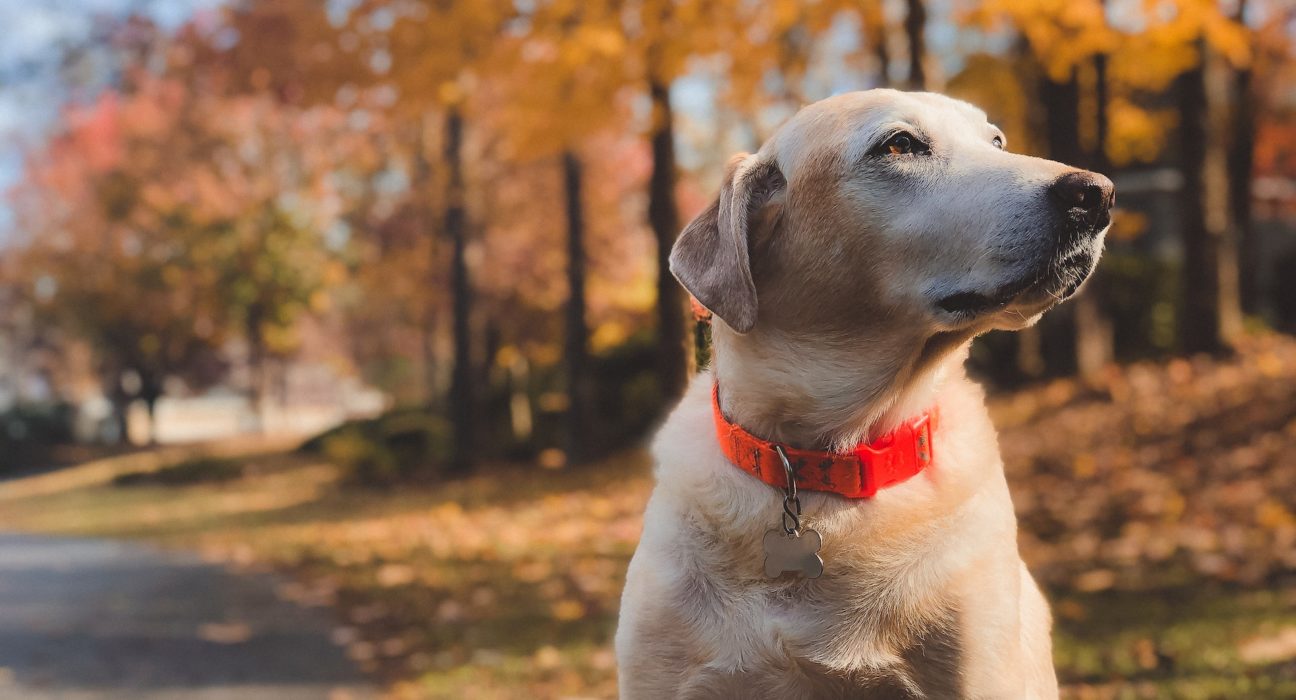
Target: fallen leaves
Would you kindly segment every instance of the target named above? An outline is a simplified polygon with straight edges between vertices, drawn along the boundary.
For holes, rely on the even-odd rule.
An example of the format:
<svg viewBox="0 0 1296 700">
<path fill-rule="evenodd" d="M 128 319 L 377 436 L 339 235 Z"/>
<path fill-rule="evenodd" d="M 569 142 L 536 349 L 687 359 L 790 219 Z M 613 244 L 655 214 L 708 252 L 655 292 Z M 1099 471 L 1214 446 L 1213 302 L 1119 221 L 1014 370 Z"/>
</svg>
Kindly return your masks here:
<svg viewBox="0 0 1296 700">
<path fill-rule="evenodd" d="M 1273 575 L 1296 570 L 1296 522 L 1289 505 L 1296 501 L 1296 342 L 1275 335 L 1246 339 L 1236 356 L 1223 360 L 1192 358 L 1114 368 L 1094 387 L 1066 380 L 994 400 L 991 407 L 1003 428 L 1000 440 L 1021 523 L 1023 554 L 1038 577 L 1049 586 L 1089 591 L 1115 586 L 1152 587 L 1189 576 L 1254 585 Z"/>
<path fill-rule="evenodd" d="M 1059 666 L 1069 697 L 1271 697 L 1259 668 L 1293 663 L 1296 602 L 1266 589 L 1296 573 L 1296 340 L 1272 336 L 1251 339 L 1228 360 L 1197 358 L 1113 368 L 1095 385 L 1060 380 L 991 400 L 1019 521 L 1022 555 L 1049 592 L 1057 625 Z M 147 536 L 191 548 L 242 567 L 271 565 L 297 574 L 278 588 L 280 596 L 307 605 L 338 604 L 344 621 L 330 636 L 358 663 L 390 680 L 394 698 L 615 698 L 615 666 L 611 643 L 626 564 L 637 542 L 651 482 L 646 455 L 636 449 L 601 464 L 557 471 L 501 466 L 433 490 L 377 492 L 343 488 L 320 465 L 284 455 L 284 465 L 228 483 L 159 490 L 82 486 L 7 502 L 3 519 L 13 527 L 23 516 L 47 530 Z M 205 634 L 235 640 L 238 629 L 215 627 Z M 141 530 L 139 511 L 147 506 L 156 523 Z"/>
</svg>

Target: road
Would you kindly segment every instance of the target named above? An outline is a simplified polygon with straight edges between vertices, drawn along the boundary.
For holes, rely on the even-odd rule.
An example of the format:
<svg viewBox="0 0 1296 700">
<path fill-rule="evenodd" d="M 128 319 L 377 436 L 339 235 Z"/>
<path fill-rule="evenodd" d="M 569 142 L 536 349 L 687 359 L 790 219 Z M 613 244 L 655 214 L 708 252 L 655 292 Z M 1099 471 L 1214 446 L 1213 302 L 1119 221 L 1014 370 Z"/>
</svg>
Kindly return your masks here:
<svg viewBox="0 0 1296 700">
<path fill-rule="evenodd" d="M 0 700 L 31 700 L 369 700 L 377 694 L 329 636 L 333 623 L 329 609 L 304 608 L 276 597 L 275 579 L 267 575 L 236 575 L 187 555 L 164 553 L 138 545 L 111 541 L 0 534 Z"/>
</svg>

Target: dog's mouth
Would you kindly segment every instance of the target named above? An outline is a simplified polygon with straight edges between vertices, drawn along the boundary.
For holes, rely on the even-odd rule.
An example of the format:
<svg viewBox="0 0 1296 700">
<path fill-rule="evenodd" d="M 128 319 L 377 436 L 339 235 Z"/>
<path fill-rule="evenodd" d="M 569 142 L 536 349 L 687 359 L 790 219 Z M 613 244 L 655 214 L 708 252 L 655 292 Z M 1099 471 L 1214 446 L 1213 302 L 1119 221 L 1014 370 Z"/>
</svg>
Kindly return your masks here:
<svg viewBox="0 0 1296 700">
<path fill-rule="evenodd" d="M 969 316 L 980 315 L 1003 309 L 1013 302 L 1017 297 L 1031 289 L 1039 281 L 1033 276 L 1000 287 L 989 292 L 973 291 L 962 291 L 939 299 L 936 304 L 945 312 L 961 316 Z"/>
<path fill-rule="evenodd" d="M 988 291 L 964 290 L 938 299 L 936 305 L 946 313 L 963 318 L 977 317 L 1003 310 L 1017 303 L 1048 307 L 1066 300 L 1075 294 L 1094 268 L 1094 255 L 1086 250 L 1075 254 L 1051 261 L 1034 273 Z"/>
</svg>

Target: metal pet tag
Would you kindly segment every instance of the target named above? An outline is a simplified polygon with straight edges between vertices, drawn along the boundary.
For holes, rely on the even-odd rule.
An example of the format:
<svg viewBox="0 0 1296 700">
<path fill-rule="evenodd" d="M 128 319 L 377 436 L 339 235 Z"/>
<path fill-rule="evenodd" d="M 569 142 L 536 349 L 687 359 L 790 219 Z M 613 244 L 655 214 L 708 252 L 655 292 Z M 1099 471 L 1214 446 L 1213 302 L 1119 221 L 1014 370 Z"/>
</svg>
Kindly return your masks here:
<svg viewBox="0 0 1296 700">
<path fill-rule="evenodd" d="M 801 527 L 800 517 L 802 511 L 793 470 L 782 447 L 776 445 L 775 450 L 782 462 L 785 471 L 786 485 L 780 528 L 768 530 L 763 539 L 763 547 L 765 555 L 764 572 L 768 578 L 777 578 L 787 571 L 812 579 L 821 576 L 824 569 L 823 560 L 818 554 L 822 546 L 822 536 L 813 529 Z"/>
<path fill-rule="evenodd" d="M 776 578 L 787 571 L 809 578 L 817 578 L 823 574 L 823 562 L 818 553 L 822 545 L 822 539 L 818 532 L 812 529 L 806 529 L 797 534 L 790 535 L 780 530 L 773 529 L 764 534 L 763 545 L 765 555 L 764 570 L 767 577 Z"/>
</svg>

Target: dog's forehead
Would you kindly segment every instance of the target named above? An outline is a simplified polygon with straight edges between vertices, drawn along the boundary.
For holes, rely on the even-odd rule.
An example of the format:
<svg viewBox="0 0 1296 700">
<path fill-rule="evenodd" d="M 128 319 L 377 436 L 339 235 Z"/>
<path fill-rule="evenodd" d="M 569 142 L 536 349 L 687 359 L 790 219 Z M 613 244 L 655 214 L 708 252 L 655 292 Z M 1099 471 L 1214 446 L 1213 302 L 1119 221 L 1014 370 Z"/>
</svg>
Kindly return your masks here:
<svg viewBox="0 0 1296 700">
<path fill-rule="evenodd" d="M 904 125 L 931 135 L 949 138 L 965 135 L 980 139 L 990 127 L 985 112 L 969 103 L 933 93 L 915 93 L 886 89 L 875 89 L 841 94 L 807 105 L 778 130 L 762 150 L 770 151 L 785 172 L 795 172 L 806 158 L 813 158 L 827 150 L 849 161 L 862 157 L 867 149 L 888 132 Z"/>
</svg>

